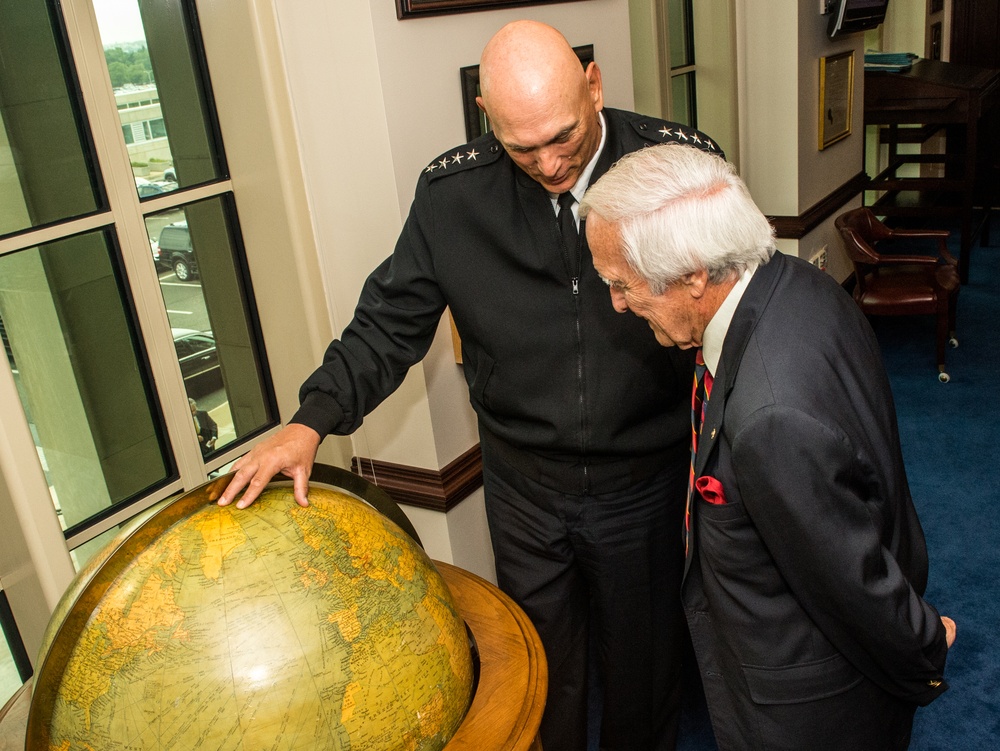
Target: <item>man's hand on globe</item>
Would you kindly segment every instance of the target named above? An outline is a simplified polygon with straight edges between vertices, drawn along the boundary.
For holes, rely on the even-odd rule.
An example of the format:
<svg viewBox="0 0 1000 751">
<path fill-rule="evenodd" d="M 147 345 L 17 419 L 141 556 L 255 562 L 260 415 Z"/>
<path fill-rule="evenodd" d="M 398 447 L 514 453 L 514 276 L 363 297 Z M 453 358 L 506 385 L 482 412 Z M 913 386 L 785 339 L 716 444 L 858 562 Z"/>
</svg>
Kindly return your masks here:
<svg viewBox="0 0 1000 751">
<path fill-rule="evenodd" d="M 295 500 L 302 507 L 308 506 L 308 482 L 319 445 L 322 439 L 315 430 L 300 424 L 290 424 L 257 446 L 234 463 L 233 468 L 236 472 L 218 502 L 221 507 L 233 502 L 242 489 L 246 491 L 235 505 L 241 510 L 252 504 L 275 476 L 280 473 L 292 479 Z"/>
</svg>

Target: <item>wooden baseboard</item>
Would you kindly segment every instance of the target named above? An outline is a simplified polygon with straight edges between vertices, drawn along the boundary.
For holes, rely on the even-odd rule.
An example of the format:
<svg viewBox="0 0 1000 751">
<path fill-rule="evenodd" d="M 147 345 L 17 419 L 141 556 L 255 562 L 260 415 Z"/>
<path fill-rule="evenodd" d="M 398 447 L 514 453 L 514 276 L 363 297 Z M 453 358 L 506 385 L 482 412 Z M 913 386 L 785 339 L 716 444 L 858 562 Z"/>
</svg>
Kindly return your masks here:
<svg viewBox="0 0 1000 751">
<path fill-rule="evenodd" d="M 386 462 L 364 457 L 353 457 L 351 470 L 388 493 L 396 503 L 443 512 L 449 511 L 482 485 L 482 456 L 478 443 L 439 471 Z"/>
</svg>

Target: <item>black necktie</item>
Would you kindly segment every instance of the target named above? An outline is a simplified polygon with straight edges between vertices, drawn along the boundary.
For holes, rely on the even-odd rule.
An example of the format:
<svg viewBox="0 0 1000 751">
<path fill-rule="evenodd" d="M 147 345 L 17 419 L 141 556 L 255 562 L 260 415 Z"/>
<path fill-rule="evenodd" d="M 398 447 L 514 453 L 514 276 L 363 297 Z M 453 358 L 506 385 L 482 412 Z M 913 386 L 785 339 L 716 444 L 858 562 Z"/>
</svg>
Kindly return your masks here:
<svg viewBox="0 0 1000 751">
<path fill-rule="evenodd" d="M 578 231 L 572 208 L 576 200 L 572 193 L 568 191 L 559 195 L 557 200 L 559 205 L 558 220 L 564 244 L 569 254 L 567 258 L 574 258 L 577 250 L 578 240 Z"/>
</svg>

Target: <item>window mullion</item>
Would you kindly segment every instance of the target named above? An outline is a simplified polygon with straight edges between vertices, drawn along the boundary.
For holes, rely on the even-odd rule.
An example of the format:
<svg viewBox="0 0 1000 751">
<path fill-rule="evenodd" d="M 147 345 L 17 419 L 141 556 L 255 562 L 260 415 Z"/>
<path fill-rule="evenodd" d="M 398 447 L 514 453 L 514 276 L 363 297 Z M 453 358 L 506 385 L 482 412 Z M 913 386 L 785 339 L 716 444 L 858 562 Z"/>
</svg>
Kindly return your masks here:
<svg viewBox="0 0 1000 751">
<path fill-rule="evenodd" d="M 49 499 L 50 493 L 11 369 L 5 359 L 0 368 L 0 411 L 5 415 L 0 433 L 0 517 L 5 520 L 3 553 L 0 557 L 0 578 L 31 659 L 41 646 L 41 637 L 48 619 L 75 573 L 57 516 Z"/>
<path fill-rule="evenodd" d="M 81 82 L 82 92 L 109 198 L 112 214 L 126 269 L 129 288 L 134 300 L 139 327 L 142 332 L 174 457 L 184 485 L 190 487 L 204 480 L 205 476 L 194 427 L 187 406 L 187 397 L 170 332 L 170 323 L 163 302 L 144 222 L 144 213 L 133 182 L 129 155 L 123 140 L 118 110 L 103 54 L 103 46 L 94 9 L 90 0 L 66 0 L 64 7 L 68 35 Z"/>
</svg>

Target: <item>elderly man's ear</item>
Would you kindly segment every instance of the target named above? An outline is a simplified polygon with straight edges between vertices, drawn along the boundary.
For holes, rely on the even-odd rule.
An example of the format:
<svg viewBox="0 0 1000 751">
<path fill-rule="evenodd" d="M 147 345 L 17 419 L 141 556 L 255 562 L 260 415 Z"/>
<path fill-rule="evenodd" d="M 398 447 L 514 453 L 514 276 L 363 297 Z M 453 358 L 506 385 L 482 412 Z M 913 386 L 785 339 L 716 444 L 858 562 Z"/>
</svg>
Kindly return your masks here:
<svg viewBox="0 0 1000 751">
<path fill-rule="evenodd" d="M 695 272 L 689 273 L 681 277 L 679 281 L 687 288 L 690 295 L 697 300 L 703 297 L 708 286 L 708 274 L 706 270 L 702 269 Z"/>
</svg>

